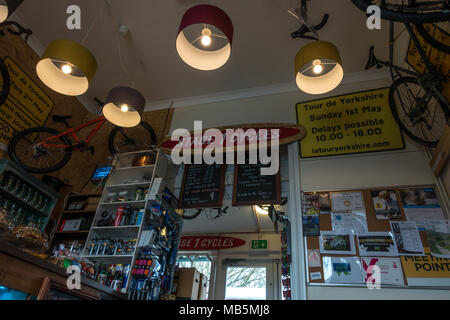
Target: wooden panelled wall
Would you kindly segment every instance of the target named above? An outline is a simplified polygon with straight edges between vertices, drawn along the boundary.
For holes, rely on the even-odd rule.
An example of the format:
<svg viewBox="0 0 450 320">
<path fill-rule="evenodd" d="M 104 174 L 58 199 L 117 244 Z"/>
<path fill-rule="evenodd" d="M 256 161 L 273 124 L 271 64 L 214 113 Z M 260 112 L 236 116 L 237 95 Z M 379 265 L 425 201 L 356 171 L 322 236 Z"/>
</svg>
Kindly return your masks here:
<svg viewBox="0 0 450 320">
<path fill-rule="evenodd" d="M 94 119 L 98 116 L 91 113 L 75 98 L 58 94 L 45 86 L 39 79 L 35 71 L 35 67 L 39 59 L 38 55 L 28 46 L 22 38 L 5 32 L 6 36 L 0 36 L 0 56 L 3 59 L 8 56 L 12 58 L 22 69 L 55 103 L 53 110 L 45 125 L 47 127 L 54 128 L 61 131 L 65 130 L 65 126 L 52 122 L 51 115 L 69 115 L 74 117 L 68 121 L 71 126 L 76 127 L 90 120 Z M 73 191 L 85 193 L 101 193 L 90 183 L 86 184 L 97 165 L 106 164 L 110 155 L 107 146 L 108 135 L 113 127 L 110 123 L 106 123 L 91 142 L 95 149 L 95 153 L 92 157 L 90 152 L 74 152 L 70 162 L 63 168 L 58 171 L 48 174 L 58 178 L 73 186 Z M 158 139 L 159 144 L 168 133 L 173 114 L 173 110 L 166 109 L 144 113 L 144 121 L 150 124 L 154 129 Z M 1 159 L 7 157 L 7 153 L 2 150 L 0 154 Z M 88 129 L 86 133 L 81 131 L 80 136 L 85 136 L 89 131 Z M 101 65 L 101 59 L 97 62 Z"/>
</svg>

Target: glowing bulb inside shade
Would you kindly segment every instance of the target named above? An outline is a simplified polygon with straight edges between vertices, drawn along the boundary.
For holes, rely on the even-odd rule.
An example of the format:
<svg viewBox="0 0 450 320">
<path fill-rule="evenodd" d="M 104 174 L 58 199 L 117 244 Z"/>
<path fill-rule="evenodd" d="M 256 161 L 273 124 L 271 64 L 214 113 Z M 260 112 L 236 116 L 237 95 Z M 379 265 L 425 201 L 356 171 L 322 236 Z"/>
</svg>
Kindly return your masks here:
<svg viewBox="0 0 450 320">
<path fill-rule="evenodd" d="M 124 112 L 128 112 L 129 110 L 129 106 L 125 104 L 124 103 L 121 107 L 121 111 Z"/>
<path fill-rule="evenodd" d="M 322 64 L 320 60 L 315 60 L 313 63 L 313 71 L 315 74 L 319 74 L 322 73 L 323 69 L 323 68 Z"/>
<path fill-rule="evenodd" d="M 72 72 L 72 68 L 71 66 L 66 64 L 67 65 L 63 65 L 61 69 L 64 74 L 70 74 Z"/>
<path fill-rule="evenodd" d="M 201 41 L 204 46 L 209 46 L 211 43 L 212 42 L 211 37 L 212 33 L 210 29 L 206 28 L 202 30 L 202 35 Z"/>
</svg>

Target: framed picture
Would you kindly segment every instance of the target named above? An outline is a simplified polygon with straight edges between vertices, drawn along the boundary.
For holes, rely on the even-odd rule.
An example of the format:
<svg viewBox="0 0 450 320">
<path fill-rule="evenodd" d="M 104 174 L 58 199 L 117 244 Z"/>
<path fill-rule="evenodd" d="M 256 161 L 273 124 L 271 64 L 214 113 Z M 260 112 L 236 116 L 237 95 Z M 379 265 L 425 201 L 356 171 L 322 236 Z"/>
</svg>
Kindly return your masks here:
<svg viewBox="0 0 450 320">
<path fill-rule="evenodd" d="M 67 300 L 98 300 L 97 297 L 87 293 L 82 290 L 70 290 L 65 284 L 63 285 L 59 283 L 55 282 L 49 278 L 44 278 L 43 282 L 38 295 L 37 300 Z"/>
<path fill-rule="evenodd" d="M 64 225 L 63 230 L 64 231 L 79 231 L 81 226 L 82 220 L 67 220 Z"/>
<path fill-rule="evenodd" d="M 319 242 L 320 244 L 320 252 L 323 254 L 333 254 L 350 255 L 354 255 L 356 254 L 354 238 L 354 234 L 340 234 L 330 231 L 330 232 L 326 231 L 324 232 L 320 232 Z"/>
</svg>

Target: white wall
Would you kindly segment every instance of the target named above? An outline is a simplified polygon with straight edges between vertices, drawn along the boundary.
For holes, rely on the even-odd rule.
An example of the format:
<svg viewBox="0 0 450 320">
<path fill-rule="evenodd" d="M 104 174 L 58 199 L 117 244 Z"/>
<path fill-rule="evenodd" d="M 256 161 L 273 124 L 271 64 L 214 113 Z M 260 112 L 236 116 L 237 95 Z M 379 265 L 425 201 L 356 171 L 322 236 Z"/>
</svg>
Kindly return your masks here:
<svg viewBox="0 0 450 320">
<path fill-rule="evenodd" d="M 422 147 L 416 144 L 405 137 L 406 150 L 304 160 L 300 159 L 300 173 L 301 189 L 305 191 L 349 189 L 395 186 L 435 184 L 435 180 Z M 230 101 L 220 102 L 176 109 L 174 115 L 171 130 L 179 128 L 193 129 L 193 121 L 202 120 L 205 128 L 250 123 L 297 123 L 295 105 L 300 102 L 331 96 L 391 86 L 391 79 L 381 79 L 369 81 L 353 82 L 341 85 L 337 90 L 325 96 L 313 97 L 297 92 L 291 92 Z M 450 298 L 450 291 L 434 290 L 394 289 L 384 289 L 375 293 L 363 288 L 308 287 L 308 299 L 332 299 L 342 297 L 369 299 L 439 299 L 446 296 Z M 440 197 L 447 196 L 450 188 L 449 175 L 449 169 L 446 170 L 447 194 L 443 193 Z M 220 299 L 220 295 L 215 298 Z"/>
</svg>

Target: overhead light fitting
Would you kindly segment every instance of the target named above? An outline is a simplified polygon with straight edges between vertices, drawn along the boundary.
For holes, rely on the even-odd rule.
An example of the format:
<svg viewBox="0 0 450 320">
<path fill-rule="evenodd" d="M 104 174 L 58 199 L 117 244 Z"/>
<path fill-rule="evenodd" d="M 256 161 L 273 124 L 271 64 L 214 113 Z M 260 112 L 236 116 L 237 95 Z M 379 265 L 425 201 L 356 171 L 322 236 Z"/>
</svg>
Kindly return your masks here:
<svg viewBox="0 0 450 320">
<path fill-rule="evenodd" d="M 135 89 L 128 87 L 116 87 L 109 92 L 106 103 L 103 108 L 103 113 L 106 119 L 117 126 L 124 127 L 133 127 L 137 126 L 141 123 L 143 114 L 145 107 L 145 99 L 143 95 Z"/>
<path fill-rule="evenodd" d="M 1 23 L 5 22 L 10 15 L 21 5 L 24 0 L 0 0 L 0 23 Z"/>
<path fill-rule="evenodd" d="M 269 214 L 269 210 L 260 206 L 256 205 L 254 207 L 254 211 L 258 214 L 263 215 L 267 215 Z"/>
<path fill-rule="evenodd" d="M 70 96 L 78 96 L 84 94 L 88 89 L 97 69 L 97 63 L 95 58 L 87 48 L 73 41 L 67 40 L 56 40 L 49 45 L 42 56 L 36 67 L 36 71 L 40 79 L 46 86 L 59 93 Z"/>
<path fill-rule="evenodd" d="M 223 66 L 229 59 L 231 55 L 233 35 L 233 25 L 231 20 L 225 12 L 219 8 L 211 5 L 199 5 L 193 7 L 186 12 L 182 19 L 180 26 L 176 43 L 176 48 L 180 57 L 185 63 L 194 68 L 199 70 L 206 71 L 214 70 Z M 227 41 L 226 45 L 219 49 L 215 50 L 204 50 L 194 45 L 198 40 L 206 48 L 212 45 L 214 38 L 221 38 Z M 192 41 L 188 40 L 185 33 L 186 29 L 193 25 L 202 25 L 201 32 L 197 34 L 197 38 Z M 214 34 L 209 26 L 213 26 L 221 31 L 223 35 Z"/>
<path fill-rule="evenodd" d="M 295 67 L 296 81 L 299 88 L 303 91 L 310 94 L 323 94 L 333 90 L 342 82 L 344 74 L 340 54 L 336 46 L 328 42 L 322 41 L 316 41 L 307 45 L 300 50 L 296 56 L 295 61 Z"/>
</svg>

